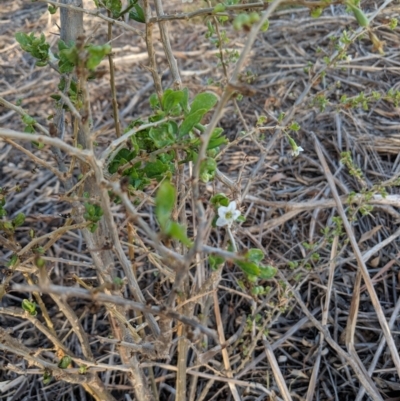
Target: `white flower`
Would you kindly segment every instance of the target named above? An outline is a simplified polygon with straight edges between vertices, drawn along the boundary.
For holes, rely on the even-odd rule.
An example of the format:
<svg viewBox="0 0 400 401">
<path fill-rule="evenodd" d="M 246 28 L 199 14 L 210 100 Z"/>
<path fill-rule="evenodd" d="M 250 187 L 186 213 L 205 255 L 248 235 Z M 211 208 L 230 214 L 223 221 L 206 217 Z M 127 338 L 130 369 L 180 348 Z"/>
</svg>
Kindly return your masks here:
<svg viewBox="0 0 400 401">
<path fill-rule="evenodd" d="M 291 153 L 292 156 L 295 157 L 299 156 L 300 152 L 302 152 L 305 150 L 300 146 L 295 146 L 297 147 L 293 147 Z"/>
<path fill-rule="evenodd" d="M 238 210 L 236 210 L 236 202 L 232 200 L 227 207 L 221 205 L 218 209 L 218 213 L 219 217 L 216 223 L 216 225 L 221 227 L 226 226 L 231 226 L 234 221 L 240 216 L 241 212 Z"/>
<path fill-rule="evenodd" d="M 294 139 L 288 135 L 288 140 L 290 145 L 292 149 L 290 153 L 291 153 L 292 156 L 295 157 L 299 156 L 300 152 L 302 152 L 305 150 L 300 146 L 298 146 Z"/>
</svg>

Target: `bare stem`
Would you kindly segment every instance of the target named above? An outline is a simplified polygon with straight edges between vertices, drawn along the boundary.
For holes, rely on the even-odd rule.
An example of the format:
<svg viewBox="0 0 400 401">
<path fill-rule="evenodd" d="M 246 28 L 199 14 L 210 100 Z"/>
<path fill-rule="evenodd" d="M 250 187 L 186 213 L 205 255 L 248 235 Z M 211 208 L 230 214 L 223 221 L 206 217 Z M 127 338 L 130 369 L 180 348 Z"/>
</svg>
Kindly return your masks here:
<svg viewBox="0 0 400 401">
<path fill-rule="evenodd" d="M 143 0 L 143 6 L 146 14 L 145 19 L 146 17 L 146 43 L 148 55 L 149 56 L 150 68 L 149 68 L 153 78 L 154 84 L 156 91 L 160 103 L 161 105 L 162 99 L 162 95 L 163 91 L 162 89 L 161 78 L 158 72 L 157 64 L 156 59 L 156 55 L 153 42 L 153 32 L 154 22 L 149 22 L 151 19 L 151 9 L 148 0 Z"/>
<path fill-rule="evenodd" d="M 182 322 L 187 325 L 197 328 L 203 333 L 211 337 L 216 340 L 217 338 L 215 331 L 199 324 L 196 319 L 191 319 L 164 306 L 149 306 L 114 295 L 92 291 L 85 290 L 80 288 L 59 286 L 53 285 L 48 285 L 44 287 L 36 286 L 30 286 L 15 284 L 11 288 L 18 292 L 31 292 L 38 291 L 49 294 L 57 294 L 65 299 L 69 297 L 78 297 L 104 303 L 111 303 L 122 306 L 128 309 L 136 310 L 148 314 L 153 314 L 170 317 L 171 318 Z"/>
<path fill-rule="evenodd" d="M 166 21 L 158 21 L 159 26 L 161 35 L 161 39 L 171 72 L 174 82 L 174 86 L 176 89 L 180 89 L 182 84 L 176 60 L 173 54 L 172 49 L 169 38 L 168 27 Z M 155 0 L 155 5 L 157 16 L 160 17 L 164 15 L 162 0 Z"/>
<path fill-rule="evenodd" d="M 113 115 L 117 139 L 121 136 L 118 105 L 116 95 L 117 94 L 115 82 L 115 70 L 113 58 L 113 54 L 111 52 L 108 56 L 110 72 L 110 83 L 112 98 Z M 112 34 L 112 23 L 108 22 L 108 41 L 111 46 Z M 110 17 L 110 11 L 108 11 L 108 17 Z"/>
</svg>

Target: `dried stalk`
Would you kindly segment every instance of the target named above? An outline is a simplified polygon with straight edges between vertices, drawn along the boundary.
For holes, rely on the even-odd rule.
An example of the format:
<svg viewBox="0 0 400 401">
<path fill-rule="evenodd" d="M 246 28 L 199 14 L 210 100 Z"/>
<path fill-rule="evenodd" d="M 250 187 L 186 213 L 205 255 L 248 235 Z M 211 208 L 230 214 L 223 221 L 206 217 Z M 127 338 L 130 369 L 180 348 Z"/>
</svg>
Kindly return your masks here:
<svg viewBox="0 0 400 401">
<path fill-rule="evenodd" d="M 382 353 L 386 345 L 386 341 L 383 335 L 377 349 L 374 354 L 374 357 L 368 369 L 368 375 L 371 376 L 374 372 L 375 368 Z M 399 298 L 392 313 L 391 317 L 388 324 L 390 329 L 392 329 L 395 323 L 398 318 L 400 311 L 400 298 Z M 365 388 L 361 387 L 356 397 L 355 401 L 360 401 L 363 399 L 365 392 Z"/>
<path fill-rule="evenodd" d="M 149 57 L 150 67 L 149 69 L 152 75 L 154 85 L 160 104 L 162 104 L 162 96 L 163 92 L 160 75 L 159 75 L 157 66 L 156 57 L 156 53 L 154 48 L 153 39 L 153 31 L 154 23 L 150 22 L 151 18 L 151 9 L 148 0 L 143 0 L 143 7 L 145 11 L 146 27 L 146 42 L 148 57 Z"/>
<path fill-rule="evenodd" d="M 214 297 L 214 311 L 216 319 L 218 334 L 220 344 L 225 344 L 225 339 L 224 330 L 220 313 L 217 290 L 213 293 Z M 223 358 L 224 367 L 228 378 L 233 378 L 233 375 L 230 364 L 229 355 L 227 349 L 223 348 L 221 353 Z M 233 397 L 235 401 L 241 401 L 241 398 L 237 389 L 234 383 L 230 381 L 228 383 Z"/>
<path fill-rule="evenodd" d="M 115 82 L 115 68 L 113 59 L 113 55 L 111 52 L 108 56 L 110 72 L 110 83 L 112 99 L 113 114 L 116 133 L 118 139 L 121 135 L 118 106 L 117 99 L 117 92 Z M 111 46 L 112 40 L 112 23 L 108 22 L 108 41 Z M 108 11 L 108 18 L 112 14 Z"/>
<path fill-rule="evenodd" d="M 81 384 L 89 394 L 91 394 L 96 400 L 107 401 L 117 401 L 104 388 L 104 386 L 98 378 L 96 374 L 88 373 L 85 375 L 67 373 L 64 369 L 60 369 L 57 365 L 32 355 L 31 350 L 26 347 L 8 334 L 4 329 L 0 328 L 0 349 L 4 352 L 10 352 L 21 357 L 26 360 L 29 364 L 40 367 L 42 369 L 47 369 L 59 380 L 75 384 Z"/>
<path fill-rule="evenodd" d="M 286 384 L 285 380 L 279 367 L 279 365 L 276 359 L 271 346 L 264 336 L 264 342 L 265 352 L 274 375 L 275 379 L 285 401 L 292 401 L 292 398 Z"/>
<path fill-rule="evenodd" d="M 69 4 L 62 3 L 51 0 L 37 0 L 37 1 L 46 3 L 64 9 L 82 14 L 92 15 L 93 16 L 103 20 L 110 24 L 122 27 L 126 30 L 134 33 L 140 37 L 144 37 L 143 33 L 130 25 L 118 20 L 109 17 L 103 14 L 101 9 L 95 11 L 86 9 Z"/>
<path fill-rule="evenodd" d="M 393 361 L 396 367 L 398 375 L 400 376 L 400 358 L 392 335 L 387 322 L 371 279 L 353 232 L 350 224 L 348 220 L 339 196 L 330 171 L 318 140 L 314 135 L 315 146 L 319 159 L 324 169 L 326 177 L 337 205 L 337 209 L 340 216 L 354 252 L 360 270 L 366 286 L 371 298 L 371 301 L 377 314 L 378 319 L 392 356 Z"/>
<path fill-rule="evenodd" d="M 172 49 L 170 42 L 169 37 L 167 22 L 163 21 L 159 21 L 158 23 L 161 35 L 161 39 L 171 72 L 172 77 L 174 82 L 174 86 L 176 89 L 180 89 L 182 84 L 176 60 L 173 54 Z M 160 17 L 164 15 L 162 0 L 155 0 L 155 5 L 157 16 Z"/>
<path fill-rule="evenodd" d="M 76 157 L 82 161 L 85 161 L 91 154 L 91 152 L 79 150 L 79 149 L 69 145 L 60 139 L 37 134 L 30 134 L 3 128 L 0 128 L 0 137 L 7 138 L 14 140 L 21 140 L 30 142 L 33 141 L 50 145 L 60 149 L 72 156 Z"/>
<path fill-rule="evenodd" d="M 375 385 L 372 385 L 370 379 L 366 377 L 363 371 L 357 362 L 336 343 L 332 338 L 328 329 L 321 325 L 321 323 L 312 315 L 303 301 L 297 290 L 293 288 L 283 275 L 278 271 L 279 276 L 291 290 L 297 302 L 301 308 L 303 312 L 309 319 L 318 330 L 323 334 L 325 338 L 327 343 L 333 348 L 340 357 L 344 359 L 347 363 L 353 370 L 361 384 L 365 387 L 366 391 L 373 401 L 382 401 L 382 398 L 379 393 L 376 389 Z"/>
<path fill-rule="evenodd" d="M 336 264 L 336 260 L 339 240 L 339 236 L 335 236 L 332 243 L 331 253 L 329 267 L 329 274 L 325 298 L 324 307 L 322 313 L 322 318 L 321 322 L 322 326 L 326 327 L 328 322 L 329 309 L 330 305 L 332 291 Z M 317 383 L 318 377 L 321 358 L 322 349 L 325 341 L 323 334 L 321 332 L 320 337 L 320 342 L 316 359 L 310 380 L 308 388 L 306 397 L 306 401 L 312 401 L 314 398 L 314 392 L 317 387 Z"/>
<path fill-rule="evenodd" d="M 5 139 L 5 141 L 29 157 L 34 163 L 43 167 L 47 169 L 57 176 L 57 177 L 60 181 L 64 181 L 66 177 L 55 168 L 48 163 L 38 157 L 28 150 L 18 144 L 12 140 L 8 139 Z"/>
<path fill-rule="evenodd" d="M 49 285 L 45 287 L 33 286 L 29 286 L 14 284 L 12 289 L 19 292 L 32 292 L 37 291 L 49 294 L 57 294 L 66 298 L 71 297 L 80 297 L 83 299 L 87 299 L 98 302 L 109 303 L 122 306 L 126 308 L 150 314 L 154 314 L 168 317 L 182 322 L 185 324 L 196 328 L 206 335 L 211 337 L 218 341 L 217 336 L 215 331 L 199 324 L 197 320 L 188 318 L 185 316 L 167 308 L 164 306 L 149 306 L 117 296 L 103 293 L 97 293 L 94 291 L 88 291 L 80 288 Z"/>
<path fill-rule="evenodd" d="M 54 346 L 60 349 L 68 355 L 72 355 L 70 351 L 59 339 L 54 333 L 43 325 L 36 317 L 31 315 L 23 310 L 19 308 L 13 307 L 0 307 L 0 314 L 8 315 L 28 320 L 41 332 L 54 344 Z"/>
<path fill-rule="evenodd" d="M 16 112 L 21 116 L 24 116 L 28 114 L 22 109 L 22 108 L 11 103 L 4 99 L 5 98 L 0 97 L 0 105 L 2 105 L 7 108 Z M 40 131 L 45 135 L 48 136 L 50 135 L 48 130 L 40 124 L 35 121 L 34 126 L 36 128 Z"/>
</svg>

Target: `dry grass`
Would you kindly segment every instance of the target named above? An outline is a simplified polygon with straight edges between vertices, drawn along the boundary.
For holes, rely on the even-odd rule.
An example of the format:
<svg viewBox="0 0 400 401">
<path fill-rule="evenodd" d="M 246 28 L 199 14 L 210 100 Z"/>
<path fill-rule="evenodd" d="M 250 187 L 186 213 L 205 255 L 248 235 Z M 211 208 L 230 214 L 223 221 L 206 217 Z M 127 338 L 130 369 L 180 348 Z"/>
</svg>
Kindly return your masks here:
<svg viewBox="0 0 400 401">
<path fill-rule="evenodd" d="M 281 10 L 272 18 L 269 31 L 259 35 L 246 66 L 257 94 L 234 103 L 230 101 L 221 122 L 232 142 L 224 151 L 218 167 L 235 185 L 227 186 L 218 180 L 203 188 L 205 201 L 214 193 L 222 192 L 239 201 L 247 221 L 234 230 L 239 249 L 260 247 L 279 272 L 277 278 L 260 284 L 272 288 L 267 296 L 254 297 L 240 284 L 244 274 L 236 267 L 228 263 L 218 277 L 202 259 L 189 273 L 192 302 L 176 311 L 199 318 L 205 326 L 217 331 L 220 343 L 228 342 L 225 348 L 208 336 L 208 343 L 188 334 L 188 392 L 191 400 L 231 400 L 235 391 L 242 400 L 400 400 L 399 375 L 378 319 L 389 321 L 392 352 L 399 348 L 398 321 L 400 302 L 398 297 L 400 196 L 398 187 L 390 185 L 400 174 L 399 108 L 385 99 L 370 102 L 368 110 L 340 106 L 340 98 L 399 89 L 399 28 L 392 30 L 386 26 L 392 16 L 398 17 L 399 7 L 390 3 L 373 22 L 374 33 L 385 42 L 385 55 L 375 53 L 367 36 L 356 40 L 347 50 L 351 60 L 341 61 L 326 69 L 326 75 L 317 81 L 308 66 L 323 67 L 323 58 L 335 52 L 331 37 L 358 27 L 342 6 L 332 6 L 318 19 L 310 18 L 305 10 Z M 22 98 L 22 107 L 46 127 L 54 109 L 49 97 L 56 89 L 58 76 L 47 68 L 36 68 L 32 59 L 21 51 L 13 36 L 16 31 L 43 31 L 54 46 L 57 39 L 56 19 L 48 17 L 45 4 L 5 0 L 0 8 L 0 96 L 13 104 Z M 27 215 L 26 223 L 16 232 L 21 248 L 29 243 L 28 230 L 34 229 L 37 237 L 51 233 L 66 222 L 60 214 L 71 212 L 72 204 L 62 197 L 63 189 L 58 176 L 36 164 L 11 144 L 0 139 L 0 187 L 11 189 L 6 206 L 10 217 L 22 212 Z M 151 74 L 146 70 L 147 58 L 145 43 L 116 27 L 114 45 L 118 99 L 123 129 L 135 118 L 149 114 L 148 99 L 153 90 Z M 128 377 L 110 336 L 110 323 L 102 303 L 76 295 L 68 300 L 88 336 L 100 379 L 117 400 L 129 400 L 134 398 Z M 42 381 L 43 372 L 25 358 L 0 348 L 0 400 L 92 400 L 79 385 L 60 380 L 45 386 Z M 204 37 L 205 27 L 197 18 L 193 23 L 178 21 L 170 23 L 171 41 L 184 83 L 193 95 L 205 89 L 220 90 L 215 84 L 207 85 L 207 79 L 222 80 L 215 49 Z M 53 285 L 75 287 L 74 275 L 89 285 L 98 286 L 94 265 L 79 230 L 69 230 L 50 244 L 45 255 Z M 128 249 L 128 225 L 123 207 L 115 205 L 112 210 L 126 253 L 133 257 L 139 283 L 149 305 L 161 306 L 173 287 L 166 273 L 173 266 L 160 265 L 136 233 L 134 251 Z M 45 318 L 30 319 L 18 309 L 26 295 L 11 290 L 2 298 L 1 321 L 0 343 L 6 346 L 12 337 L 47 361 L 55 360 L 54 347 L 38 328 Z M 98 79 L 90 85 L 94 127 L 100 150 L 114 138 L 107 63 L 98 68 Z M 143 370 L 151 366 L 160 401 L 175 399 L 178 335 L 176 331 L 165 356 L 151 360 L 145 353 L 139 361 Z M 79 340 L 51 295 L 42 296 L 57 335 L 71 352 L 85 360 Z M 292 137 L 306 150 L 297 158 L 290 157 L 287 139 L 275 129 L 279 112 L 284 112 L 301 125 L 301 130 Z M 349 205 L 349 193 L 372 189 L 383 184 L 390 196 L 383 198 L 376 192 L 368 203 L 375 207 L 366 215 L 359 213 L 366 200 Z M 23 131 L 23 124 L 15 111 L 0 107 L 0 126 Z M 102 21 L 85 17 L 85 31 L 100 43 L 105 41 L 106 27 Z M 11 279 L 13 284 L 33 284 L 32 261 L 25 260 Z M 157 63 L 166 89 L 172 84 L 161 44 L 156 41 Z M 153 230 L 157 231 L 150 192 L 139 209 Z M 357 180 L 340 161 L 342 151 L 350 151 L 353 161 L 363 172 Z M 352 229 L 334 234 L 334 219 L 344 207 Z M 247 35 L 229 31 L 229 48 L 241 50 Z M 49 147 L 40 152 L 30 145 L 23 145 L 55 168 L 56 164 Z M 223 230 L 213 230 L 208 245 L 223 246 Z M 14 251 L 0 242 L 0 261 L 4 266 Z M 314 101 L 322 94 L 329 102 L 322 112 Z M 375 2 L 362 0 L 364 11 L 375 11 Z M 370 385 L 376 397 L 361 394 L 362 385 Z M 254 131 L 259 116 L 267 116 L 266 124 Z M 192 221 L 193 206 L 188 200 L 186 215 Z M 167 8 L 171 11 L 183 9 L 178 1 Z M 372 281 L 360 275 L 364 264 Z M 373 302 L 370 289 L 374 287 L 379 303 Z M 320 233 L 329 226 L 330 236 Z M 173 328 L 182 330 L 174 319 Z M 131 297 L 126 288 L 122 296 Z"/>
</svg>

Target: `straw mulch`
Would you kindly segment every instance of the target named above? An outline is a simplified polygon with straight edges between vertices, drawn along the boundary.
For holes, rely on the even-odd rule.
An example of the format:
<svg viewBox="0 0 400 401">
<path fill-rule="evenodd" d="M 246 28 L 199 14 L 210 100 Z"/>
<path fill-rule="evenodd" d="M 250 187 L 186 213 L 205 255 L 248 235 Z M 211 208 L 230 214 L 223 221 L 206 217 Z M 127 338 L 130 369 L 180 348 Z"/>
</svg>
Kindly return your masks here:
<svg viewBox="0 0 400 401">
<path fill-rule="evenodd" d="M 220 124 L 231 141 L 218 161 L 219 168 L 235 185 L 227 186 L 217 180 L 203 187 L 206 200 L 214 193 L 223 192 L 232 199 L 241 199 L 240 209 L 247 220 L 233 230 L 239 249 L 258 248 L 264 250 L 268 262 L 279 269 L 276 279 L 259 283 L 271 289 L 266 295 L 254 297 L 240 269 L 230 264 L 225 265 L 217 290 L 221 320 L 231 372 L 226 372 L 221 348 L 208 356 L 204 353 L 216 345 L 211 339 L 206 349 L 197 339 L 189 340 L 188 389 L 193 388 L 191 400 L 232 400 L 231 383 L 236 386 L 243 401 L 284 399 L 281 386 L 285 385 L 292 400 L 367 400 L 372 398 L 362 393 L 361 376 L 370 381 L 384 399 L 400 400 L 399 378 L 378 319 L 379 314 L 389 322 L 394 346 L 399 350 L 398 321 L 400 302 L 398 297 L 400 196 L 396 181 L 400 173 L 399 106 L 385 96 L 390 89 L 399 90 L 399 57 L 400 29 L 387 27 L 391 17 L 398 17 L 399 7 L 393 3 L 388 5 L 373 22 L 374 33 L 384 42 L 384 54 L 375 51 L 367 34 L 362 36 L 349 46 L 346 59 L 338 60 L 317 80 L 315 74 L 333 53 L 343 29 L 350 34 L 359 27 L 343 6 L 330 6 L 319 19 L 313 19 L 305 9 L 284 9 L 276 12 L 267 32 L 259 35 L 242 75 L 242 81 L 255 92 L 228 104 Z M 43 3 L 4 0 L 0 10 L 0 96 L 13 103 L 22 99 L 21 107 L 45 126 L 54 108 L 49 96 L 56 91 L 58 76 L 48 68 L 36 68 L 30 56 L 22 52 L 14 38 L 15 31 L 43 32 L 55 47 L 58 29 Z M 71 212 L 71 204 L 59 198 L 64 189 L 55 175 L 35 164 L 21 152 L 0 139 L 0 187 L 10 189 L 6 207 L 10 217 L 22 212 L 27 216 L 26 222 L 16 233 L 22 247 L 28 243 L 28 232 L 32 227 L 38 236 L 49 233 L 64 223 L 63 214 Z M 189 22 L 176 21 L 169 24 L 172 45 L 180 68 L 183 82 L 193 95 L 206 89 L 221 94 L 218 82 L 225 80 L 218 62 L 216 48 L 205 38 L 206 28 L 199 18 Z M 122 125 L 149 113 L 148 99 L 154 89 L 148 69 L 145 43 L 115 27 L 113 47 L 117 71 L 116 82 Z M 60 381 L 44 386 L 41 373 L 21 375 L 32 368 L 15 354 L 0 352 L 0 398 L 7 400 L 91 400 L 79 387 Z M 71 276 L 76 275 L 96 286 L 96 275 L 79 231 L 72 231 L 59 238 L 46 255 L 53 283 L 66 286 L 76 285 Z M 74 298 L 70 302 L 89 337 L 96 361 L 112 365 L 121 365 L 113 344 L 98 342 L 111 333 L 102 305 Z M 98 80 L 90 84 L 94 128 L 100 149 L 114 137 L 107 62 L 97 69 Z M 0 325 L 26 346 L 50 360 L 54 357 L 49 341 L 25 318 L 2 314 L 0 309 Z M 150 304 L 160 304 L 171 289 L 171 282 L 158 272 L 139 245 L 136 266 L 140 284 Z M 176 340 L 169 349 L 169 359 L 155 360 L 152 364 L 160 400 L 173 400 L 176 377 Z M 351 226 L 354 242 L 363 257 L 379 301 L 380 309 L 373 303 L 364 281 L 358 282 L 359 263 L 348 233 L 337 224 L 339 206 L 327 177 L 331 177 Z M 101 378 L 117 400 L 134 399 L 125 373 L 117 369 L 99 373 Z M 44 296 L 55 329 L 68 347 L 79 354 L 77 339 L 51 299 Z M 282 111 L 302 127 L 290 135 L 305 150 L 296 158 L 291 155 L 287 138 L 275 130 Z M 85 29 L 99 44 L 105 41 L 106 27 L 102 21 L 85 16 Z M 0 126 L 22 131 L 24 126 L 16 112 L 0 107 Z M 161 43 L 156 41 L 157 62 L 166 89 L 172 85 Z M 367 99 L 376 91 L 382 99 L 368 101 L 368 107 L 350 107 L 339 100 L 358 97 L 362 91 Z M 229 49 L 241 51 L 248 34 L 227 29 Z M 124 210 L 116 204 L 113 210 L 123 242 L 128 239 Z M 3 308 L 19 307 L 26 294 L 10 291 L 2 299 Z M 343 151 L 349 151 L 354 164 L 363 173 L 356 178 L 341 161 Z M 33 152 L 55 166 L 50 148 L 39 151 L 29 144 L 24 144 Z M 140 210 L 156 229 L 151 202 L 146 202 Z M 214 230 L 209 241 L 214 247 L 223 243 L 224 230 Z M 187 6 L 177 2 L 165 8 L 170 12 L 189 10 L 200 5 Z M 0 244 L 0 260 L 4 267 L 13 252 Z M 208 327 L 217 329 L 214 307 L 209 307 Z M 350 204 L 346 201 L 352 192 L 364 195 L 364 200 Z M 374 1 L 361 1 L 363 9 L 372 13 L 377 9 Z M 192 296 L 196 295 L 197 270 L 191 270 Z M 14 275 L 12 282 L 24 283 L 24 269 Z M 357 375 L 347 358 L 354 360 L 362 367 Z M 207 263 L 201 262 L 203 277 L 211 276 Z M 192 204 L 187 201 L 187 216 L 191 222 Z M 379 195 L 382 185 L 389 195 L 385 199 Z M 258 127 L 257 122 L 262 115 L 267 118 Z M 324 166 L 317 149 L 326 161 Z"/>
</svg>

